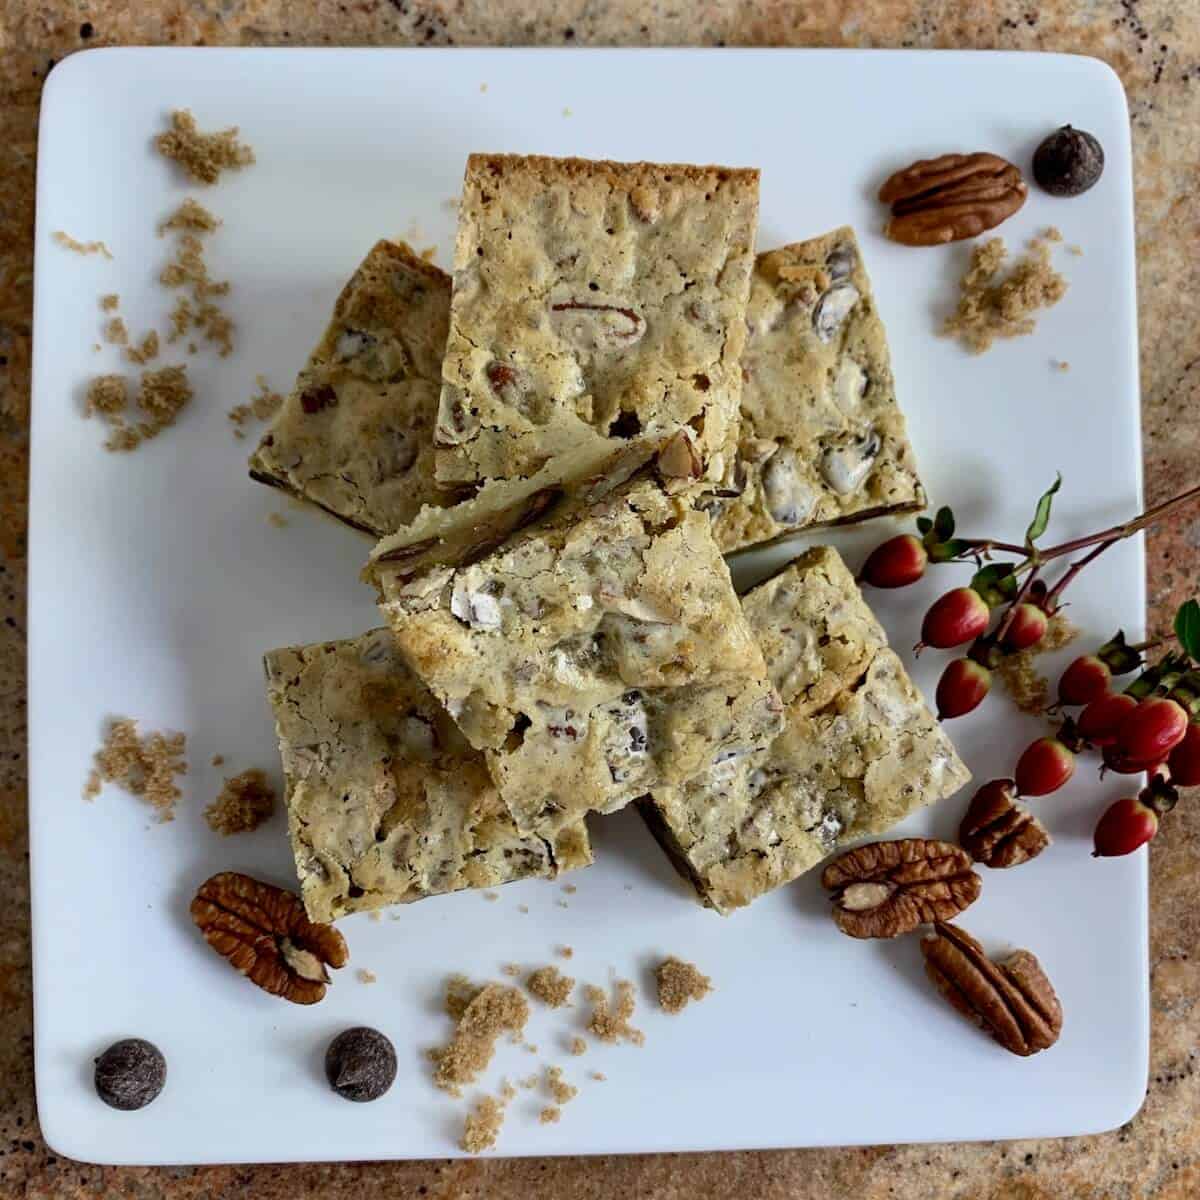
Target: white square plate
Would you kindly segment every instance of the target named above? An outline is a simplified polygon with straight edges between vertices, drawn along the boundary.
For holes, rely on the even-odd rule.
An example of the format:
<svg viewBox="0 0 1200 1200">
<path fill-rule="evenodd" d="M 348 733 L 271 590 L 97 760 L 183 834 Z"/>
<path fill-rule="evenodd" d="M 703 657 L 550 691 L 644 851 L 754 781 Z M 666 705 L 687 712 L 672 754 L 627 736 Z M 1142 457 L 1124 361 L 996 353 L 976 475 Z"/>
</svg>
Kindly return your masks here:
<svg viewBox="0 0 1200 1200">
<path fill-rule="evenodd" d="M 298 1009 L 254 989 L 202 944 L 186 913 L 194 888 L 215 869 L 237 868 L 288 886 L 294 879 L 281 815 L 252 836 L 218 839 L 200 817 L 225 772 L 278 763 L 259 659 L 267 648 L 353 635 L 380 622 L 358 574 L 366 543 L 249 481 L 225 411 L 252 394 L 258 373 L 285 391 L 357 260 L 382 235 L 436 243 L 447 263 L 464 156 L 473 149 L 754 165 L 763 169 L 760 247 L 808 237 L 847 221 L 857 227 L 891 341 L 898 384 L 929 493 L 972 532 L 1019 538 L 1035 497 L 1061 468 L 1065 481 L 1051 535 L 1076 535 L 1137 511 L 1140 493 L 1131 165 L 1126 101 L 1115 75 L 1093 59 L 1015 54 L 784 51 L 132 50 L 80 53 L 56 68 L 45 90 L 39 149 L 30 600 L 30 795 L 39 1112 L 48 1143 L 68 1156 L 111 1164 L 381 1158 L 453 1155 L 464 1106 L 432 1090 L 422 1050 L 447 1036 L 436 998 L 448 972 L 496 978 L 502 962 L 547 963 L 557 942 L 576 946 L 571 973 L 595 983 L 628 974 L 643 991 L 655 956 L 678 953 L 713 975 L 715 994 L 674 1019 L 641 1004 L 646 1047 L 593 1047 L 584 1059 L 564 1058 L 563 1039 L 584 1017 L 537 1012 L 529 1034 L 540 1055 L 503 1044 L 485 1086 L 558 1060 L 582 1090 L 557 1126 L 539 1127 L 532 1093 L 514 1102 L 499 1150 L 514 1155 L 709 1149 L 1080 1134 L 1118 1126 L 1141 1104 L 1147 1067 L 1146 858 L 1091 860 L 1089 828 L 1123 783 L 1097 781 L 1090 763 L 1067 790 L 1036 805 L 1057 839 L 1049 853 L 1013 872 L 985 872 L 984 895 L 963 921 L 992 951 L 1023 944 L 1043 958 L 1067 1016 L 1060 1044 L 1030 1061 L 1010 1057 L 949 1010 L 924 982 L 916 938 L 861 945 L 836 932 L 814 874 L 725 920 L 697 906 L 632 812 L 593 822 L 598 865 L 576 876 L 577 895 L 540 881 L 508 886 L 496 903 L 465 893 L 343 924 L 354 958 L 319 1007 Z M 1036 142 L 1064 120 L 1096 133 L 1108 154 L 1103 181 L 1081 199 L 1054 200 L 1037 191 L 1001 232 L 1013 247 L 1050 222 L 1085 254 L 1054 253 L 1072 286 L 1032 335 L 975 358 L 935 335 L 968 248 L 908 249 L 885 242 L 875 192 L 884 175 L 920 156 L 987 148 L 1027 166 Z M 116 290 L 133 334 L 164 325 L 170 298 L 154 281 L 169 249 L 154 227 L 187 194 L 224 219 L 208 250 L 215 278 L 232 278 L 237 353 L 188 359 L 197 398 L 176 427 L 129 457 L 103 453 L 101 428 L 81 418 L 81 394 L 91 374 L 121 368 L 111 347 L 99 352 L 99 294 Z M 140 803 L 113 789 L 88 806 L 79 793 L 108 715 L 188 732 L 191 768 L 177 821 L 157 826 Z M 238 124 L 259 161 L 210 189 L 187 187 L 150 144 L 174 107 L 190 107 L 205 130 Z M 347 1105 L 326 1088 L 319 1065 L 329 1037 L 354 1022 L 383 1028 L 401 1055 L 397 1085 L 374 1105 Z M 1125 543 L 1072 590 L 1072 615 L 1096 643 L 1120 625 L 1136 635 L 1145 619 L 1141 545 Z M 169 1059 L 169 1084 L 158 1102 L 136 1115 L 106 1109 L 90 1087 L 91 1058 L 111 1040 L 150 1037 Z M 1040 726 L 999 697 L 951 728 L 977 780 L 1005 774 Z M 907 593 L 873 596 L 896 645 L 908 655 L 924 606 L 964 570 L 940 569 Z M 966 796 L 909 822 L 907 832 L 954 836 Z M 109 243 L 114 259 L 78 258 L 51 241 L 55 230 Z M 892 525 L 834 534 L 853 565 Z M 930 652 L 915 669 L 929 692 L 943 656 Z M 739 566 L 744 576 L 787 557 L 778 547 Z M 379 976 L 369 988 L 353 978 L 358 965 Z"/>
</svg>

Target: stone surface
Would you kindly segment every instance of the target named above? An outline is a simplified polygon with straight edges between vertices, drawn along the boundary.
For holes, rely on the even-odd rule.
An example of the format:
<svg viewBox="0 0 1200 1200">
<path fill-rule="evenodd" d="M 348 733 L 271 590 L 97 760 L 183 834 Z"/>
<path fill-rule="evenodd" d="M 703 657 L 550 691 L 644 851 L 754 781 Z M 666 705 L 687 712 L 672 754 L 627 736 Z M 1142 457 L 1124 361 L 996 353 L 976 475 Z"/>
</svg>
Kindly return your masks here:
<svg viewBox="0 0 1200 1200">
<path fill-rule="evenodd" d="M 733 0 L 677 4 L 644 0 L 529 0 L 517 7 L 500 0 L 310 0 L 291 4 L 278 0 L 0 0 L 0 893 L 0 1197 L 130 1197 L 187 1200 L 424 1197 L 434 1200 L 568 1195 L 670 1200 L 687 1196 L 752 1196 L 759 1200 L 854 1197 L 858 1200 L 1071 1200 L 1137 1197 L 1182 1200 L 1200 1195 L 1200 1083 L 1196 1074 L 1200 1019 L 1200 912 L 1193 891 L 1200 869 L 1200 807 L 1181 804 L 1152 847 L 1152 1055 L 1147 1105 L 1124 1129 L 1104 1136 L 1047 1142 L 626 1158 L 152 1169 L 98 1168 L 59 1159 L 40 1141 L 34 1104 L 29 966 L 24 677 L 26 433 L 31 295 L 34 156 L 39 89 L 52 63 L 83 46 L 113 44 L 610 44 L 996 48 L 1069 51 L 1099 56 L 1116 68 L 1129 94 L 1135 150 L 1147 501 L 1154 502 L 1194 481 L 1200 430 L 1200 196 L 1195 158 L 1200 125 L 1200 6 L 1164 0 L 992 0 L 969 6 L 947 0 Z M 1175 608 L 1195 587 L 1199 515 L 1148 539 L 1152 628 L 1164 631 Z"/>
</svg>

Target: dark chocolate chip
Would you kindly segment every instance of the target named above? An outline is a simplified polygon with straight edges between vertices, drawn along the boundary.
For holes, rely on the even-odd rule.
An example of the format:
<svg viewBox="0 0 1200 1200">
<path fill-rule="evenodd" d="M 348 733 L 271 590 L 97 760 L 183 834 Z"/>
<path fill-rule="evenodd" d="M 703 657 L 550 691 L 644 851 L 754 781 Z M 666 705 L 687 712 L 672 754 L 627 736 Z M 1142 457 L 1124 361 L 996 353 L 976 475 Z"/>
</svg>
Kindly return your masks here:
<svg viewBox="0 0 1200 1200">
<path fill-rule="evenodd" d="M 397 1058 L 393 1044 L 385 1035 L 369 1027 L 354 1027 L 340 1033 L 329 1045 L 325 1059 L 326 1076 L 332 1089 L 344 1098 L 357 1102 L 373 1101 L 386 1093 L 391 1087 L 397 1073 Z"/>
<path fill-rule="evenodd" d="M 162 1090 L 166 1080 L 166 1062 L 161 1052 L 150 1042 L 136 1037 L 115 1042 L 96 1060 L 94 1080 L 97 1093 L 105 1103 L 118 1110 L 131 1111 L 143 1108 L 152 1102 Z"/>
<path fill-rule="evenodd" d="M 1065 125 L 1044 139 L 1035 152 L 1033 159 L 1033 174 L 1039 185 L 1051 195 L 1066 197 L 1076 196 L 1090 189 L 1100 178 L 1104 165 L 1104 152 L 1098 140 L 1090 133 Z"/>
</svg>

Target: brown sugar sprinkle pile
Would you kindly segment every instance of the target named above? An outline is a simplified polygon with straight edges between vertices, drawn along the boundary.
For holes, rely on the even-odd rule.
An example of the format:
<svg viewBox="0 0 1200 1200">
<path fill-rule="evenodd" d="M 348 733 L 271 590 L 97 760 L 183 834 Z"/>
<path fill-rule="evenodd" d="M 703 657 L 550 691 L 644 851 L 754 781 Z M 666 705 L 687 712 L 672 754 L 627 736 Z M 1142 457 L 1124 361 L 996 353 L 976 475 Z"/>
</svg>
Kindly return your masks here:
<svg viewBox="0 0 1200 1200">
<path fill-rule="evenodd" d="M 578 1088 L 568 1083 L 563 1077 L 562 1069 L 557 1066 L 547 1066 L 545 1073 L 546 1088 L 556 1104 L 560 1106 L 566 1104 L 578 1094 Z"/>
<path fill-rule="evenodd" d="M 1002 657 L 994 670 L 1001 683 L 1021 711 L 1036 715 L 1044 712 L 1050 702 L 1050 682 L 1036 667 L 1036 659 L 1039 654 L 1052 652 L 1068 645 L 1077 637 L 1079 630 L 1060 612 L 1050 617 L 1045 634 L 1035 647 Z"/>
<path fill-rule="evenodd" d="M 457 975 L 448 982 L 445 1000 L 446 1012 L 458 1022 L 453 1037 L 447 1045 L 430 1051 L 429 1056 L 434 1065 L 434 1084 L 451 1095 L 460 1095 L 463 1086 L 474 1082 L 492 1060 L 498 1040 L 504 1033 L 520 1038 L 529 1015 L 528 1002 L 516 987 L 490 983 L 477 988 Z"/>
<path fill-rule="evenodd" d="M 252 768 L 225 780 L 222 790 L 204 812 L 204 818 L 212 830 L 224 836 L 253 831 L 269 819 L 274 810 L 276 795 L 263 770 Z"/>
<path fill-rule="evenodd" d="M 200 131 L 190 110 L 174 110 L 171 117 L 171 129 L 158 135 L 155 140 L 156 147 L 165 157 L 178 163 L 192 179 L 207 184 L 216 183 L 224 169 L 238 169 L 256 162 L 253 150 L 237 140 L 238 130 L 236 126 L 214 133 L 205 133 Z"/>
<path fill-rule="evenodd" d="M 119 295 L 115 293 L 111 293 L 100 296 L 100 306 L 102 311 L 107 312 L 114 312 L 118 309 L 120 301 Z"/>
<path fill-rule="evenodd" d="M 52 233 L 52 239 L 59 245 L 66 249 L 83 256 L 98 254 L 102 255 L 105 259 L 112 260 L 113 256 L 103 241 L 81 242 L 71 236 L 64 231 L 60 230 Z"/>
<path fill-rule="evenodd" d="M 193 397 L 184 366 L 172 366 L 142 373 L 137 405 L 143 417 L 136 425 L 127 425 L 125 415 L 128 409 L 128 386 L 124 376 L 108 375 L 96 377 L 90 382 L 85 399 L 85 416 L 99 415 L 112 430 L 104 448 L 110 451 L 127 452 L 136 449 L 142 442 L 153 438 L 175 422 L 179 414 Z"/>
<path fill-rule="evenodd" d="M 569 1046 L 569 1051 L 571 1055 L 578 1057 L 586 1053 L 587 1049 L 587 1041 L 582 1037 L 576 1036 L 571 1039 Z"/>
<path fill-rule="evenodd" d="M 370 970 L 363 968 L 359 968 L 356 973 L 358 981 L 366 985 L 374 984 L 377 980 L 377 976 Z"/>
<path fill-rule="evenodd" d="M 96 376 L 90 381 L 85 400 L 85 415 L 90 417 L 95 414 L 105 418 L 118 415 L 126 411 L 128 404 L 128 391 L 127 382 L 124 376 L 115 374 Z"/>
<path fill-rule="evenodd" d="M 187 198 L 172 215 L 159 224 L 158 231 L 160 237 L 171 231 L 179 231 L 197 233 L 207 233 L 215 231 L 221 224 L 221 220 L 193 199 Z"/>
<path fill-rule="evenodd" d="M 1005 276 L 1000 272 L 1008 253 L 1002 238 L 994 238 L 973 247 L 970 267 L 960 282 L 960 295 L 956 311 L 944 322 L 942 334 L 956 338 L 972 353 L 981 353 L 989 349 L 997 339 L 1025 336 L 1033 332 L 1036 324 L 1033 314 L 1056 305 L 1067 292 L 1067 282 L 1051 265 L 1049 244 L 1062 239 L 1057 229 L 1049 229 L 1030 243 L 1028 253 L 1016 262 Z"/>
<path fill-rule="evenodd" d="M 624 1040 L 638 1046 L 644 1045 L 644 1033 L 629 1024 L 635 1010 L 636 992 L 633 984 L 625 980 L 617 980 L 614 990 L 614 1001 L 611 1006 L 603 989 L 590 984 L 585 988 L 584 997 L 594 1008 L 588 1024 L 589 1031 L 602 1042 L 615 1043 Z"/>
<path fill-rule="evenodd" d="M 120 316 L 114 316 L 105 323 L 102 332 L 105 341 L 113 345 L 127 345 L 129 340 L 128 330 L 124 321 Z"/>
<path fill-rule="evenodd" d="M 702 1000 L 712 989 L 710 978 L 704 975 L 692 964 L 670 956 L 657 966 L 655 971 L 659 1004 L 664 1011 L 670 1014 L 676 1014 L 682 1011 L 689 1002 Z"/>
<path fill-rule="evenodd" d="M 544 1125 L 558 1123 L 561 1118 L 561 1110 L 556 1106 L 548 1106 L 543 1108 L 539 1114 L 539 1123 Z"/>
<path fill-rule="evenodd" d="M 127 360 L 133 363 L 141 365 L 157 357 L 160 349 L 158 332 L 151 330 L 136 347 L 127 347 L 124 353 Z"/>
<path fill-rule="evenodd" d="M 195 232 L 184 231 L 179 239 L 174 258 L 160 272 L 159 281 L 166 287 L 172 289 L 186 289 L 189 294 L 179 296 L 169 316 L 171 328 L 166 341 L 173 343 L 183 337 L 189 329 L 195 328 L 217 346 L 221 357 L 227 357 L 233 350 L 234 322 L 214 301 L 214 297 L 227 295 L 231 285 L 227 280 L 218 281 L 211 278 L 205 256 L 204 244 Z"/>
<path fill-rule="evenodd" d="M 186 773 L 186 736 L 181 733 L 152 732 L 140 737 L 135 719 L 119 718 L 113 721 L 103 744 L 95 756 L 95 763 L 83 790 L 84 799 L 93 800 L 105 783 L 113 783 L 133 795 L 144 799 L 157 811 L 159 820 L 164 823 L 173 819 L 175 805 L 182 796 L 175 779 Z"/>
<path fill-rule="evenodd" d="M 284 402 L 284 396 L 272 389 L 264 376 L 258 375 L 256 381 L 259 391 L 248 403 L 238 404 L 228 411 L 228 417 L 234 426 L 234 436 L 240 440 L 245 437 L 244 426 L 253 419 L 264 422 L 274 417 Z"/>
<path fill-rule="evenodd" d="M 500 1100 L 491 1096 L 484 1096 L 479 1099 L 465 1121 L 463 1133 L 459 1145 L 467 1153 L 477 1154 L 492 1148 L 496 1143 L 505 1119 L 505 1104 Z"/>
<path fill-rule="evenodd" d="M 552 1008 L 559 1008 L 566 1005 L 575 986 L 576 980 L 564 975 L 554 966 L 546 966 L 532 972 L 526 982 L 526 988 L 535 998 Z"/>
</svg>

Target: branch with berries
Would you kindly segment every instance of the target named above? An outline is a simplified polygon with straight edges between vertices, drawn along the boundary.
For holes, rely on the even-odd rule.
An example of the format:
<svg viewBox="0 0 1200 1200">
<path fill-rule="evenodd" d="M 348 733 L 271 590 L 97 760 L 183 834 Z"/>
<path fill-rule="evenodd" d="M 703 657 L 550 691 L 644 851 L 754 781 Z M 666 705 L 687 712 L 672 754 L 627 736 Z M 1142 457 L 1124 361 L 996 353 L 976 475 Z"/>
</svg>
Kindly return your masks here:
<svg viewBox="0 0 1200 1200">
<path fill-rule="evenodd" d="M 1129 644 L 1120 630 L 1094 653 L 1074 659 L 1060 678 L 1057 702 L 1047 713 L 1058 720 L 1054 732 L 1033 742 L 1017 760 L 1012 786 L 1019 797 L 1039 797 L 1058 791 L 1073 775 L 1079 753 L 1100 750 L 1103 772 L 1149 775 L 1149 781 L 1137 797 L 1119 800 L 1102 815 L 1094 833 L 1096 856 L 1127 854 L 1154 838 L 1160 818 L 1178 802 L 1176 788 L 1200 783 L 1200 603 L 1190 600 L 1178 610 L 1172 639 Z M 1006 656 L 1037 649 L 1070 584 L 1107 549 L 1200 498 L 1199 485 L 1118 525 L 1047 548 L 1038 545 L 1049 524 L 1053 501 L 1061 485 L 1061 475 L 1038 499 L 1022 544 L 957 536 L 953 512 L 947 507 L 917 521 L 919 536 L 901 534 L 876 547 L 864 564 L 859 580 L 879 588 L 898 588 L 918 581 L 930 564 L 971 563 L 976 568 L 969 585 L 946 591 L 926 612 L 916 650 L 968 647 L 964 656 L 951 661 L 942 672 L 935 694 L 939 720 L 956 718 L 975 710 L 990 692 L 992 672 Z M 1170 640 L 1174 642 L 1153 665 L 1147 665 L 1145 654 Z M 1124 690 L 1114 690 L 1114 678 L 1139 672 Z M 1055 567 L 1062 567 L 1052 584 L 1045 578 Z M 1082 708 L 1076 720 L 1064 710 Z"/>
</svg>

